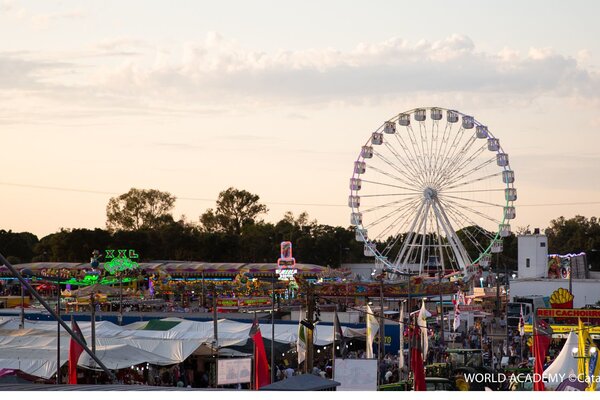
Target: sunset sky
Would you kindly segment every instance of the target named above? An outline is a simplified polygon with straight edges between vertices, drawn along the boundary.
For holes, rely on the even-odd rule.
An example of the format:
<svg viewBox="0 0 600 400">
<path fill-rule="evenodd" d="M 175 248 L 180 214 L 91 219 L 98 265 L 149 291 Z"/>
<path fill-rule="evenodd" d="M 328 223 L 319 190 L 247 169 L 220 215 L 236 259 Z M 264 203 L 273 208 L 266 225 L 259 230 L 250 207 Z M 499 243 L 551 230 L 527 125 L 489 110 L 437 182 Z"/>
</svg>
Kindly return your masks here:
<svg viewBox="0 0 600 400">
<path fill-rule="evenodd" d="M 168 191 L 178 197 L 173 215 L 195 221 L 208 208 L 213 206 L 219 192 L 231 186 L 258 194 L 269 209 L 266 221 L 278 221 L 286 211 L 306 212 L 323 224 L 349 226 L 348 181 L 361 146 L 382 122 L 404 110 L 433 106 L 460 110 L 487 124 L 509 154 L 518 193 L 516 226 L 546 227 L 557 216 L 600 216 L 600 23 L 600 1 L 409 1 L 145 1 L 0 1 L 0 131 L 2 159 L 0 178 L 0 229 L 35 232 L 40 237 L 63 228 L 105 227 L 107 200 L 134 187 Z"/>
</svg>

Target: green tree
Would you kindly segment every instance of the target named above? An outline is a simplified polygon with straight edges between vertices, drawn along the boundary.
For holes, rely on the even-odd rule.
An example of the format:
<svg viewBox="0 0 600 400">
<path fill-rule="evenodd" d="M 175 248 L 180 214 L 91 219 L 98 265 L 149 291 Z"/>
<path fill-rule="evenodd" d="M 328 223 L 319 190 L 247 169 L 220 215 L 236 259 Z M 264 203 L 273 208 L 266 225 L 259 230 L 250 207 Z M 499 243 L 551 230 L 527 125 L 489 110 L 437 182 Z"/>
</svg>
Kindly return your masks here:
<svg viewBox="0 0 600 400">
<path fill-rule="evenodd" d="M 85 229 L 76 229 L 70 230 L 62 229 L 58 232 L 45 236 L 36 244 L 35 249 L 36 256 L 33 261 L 40 262 L 78 262 L 83 263 L 88 261 L 93 250 L 105 250 L 111 241 L 111 236 L 108 231 L 97 228 L 93 230 Z"/>
<path fill-rule="evenodd" d="M 263 204 L 259 203 L 259 196 L 250 193 L 244 190 L 239 190 L 231 187 L 220 193 L 216 203 L 216 210 L 209 209 L 199 217 L 202 229 L 207 232 L 220 232 L 235 235 L 240 235 L 244 226 L 256 223 L 258 216 L 268 211 L 267 207 Z"/>
<path fill-rule="evenodd" d="M 148 190 L 131 188 L 128 192 L 117 197 L 111 198 L 107 206 L 107 227 L 110 231 L 125 230 L 153 229 L 173 222 L 173 217 L 170 212 L 174 205 L 176 198 L 170 193 L 152 189 Z"/>
<path fill-rule="evenodd" d="M 9 261 L 15 261 L 16 263 L 25 262 L 30 262 L 34 254 L 34 246 L 38 241 L 38 237 L 28 232 L 21 232 L 19 233 L 10 231 L 0 230 L 0 251 L 7 259 L 10 257 Z"/>
<path fill-rule="evenodd" d="M 549 226 L 545 232 L 548 239 L 548 248 L 550 253 L 558 253 L 563 254 L 581 252 L 587 252 L 600 248 L 600 221 L 595 217 L 588 218 L 578 215 L 572 218 L 567 219 L 562 216 L 551 221 Z"/>
</svg>

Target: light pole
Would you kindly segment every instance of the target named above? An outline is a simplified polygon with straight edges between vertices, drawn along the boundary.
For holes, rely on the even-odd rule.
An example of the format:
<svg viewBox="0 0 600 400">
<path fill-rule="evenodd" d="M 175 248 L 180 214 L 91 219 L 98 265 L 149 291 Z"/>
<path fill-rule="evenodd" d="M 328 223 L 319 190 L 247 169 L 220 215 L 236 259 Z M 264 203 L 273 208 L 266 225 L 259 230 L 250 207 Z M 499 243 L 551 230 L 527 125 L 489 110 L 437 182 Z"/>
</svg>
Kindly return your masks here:
<svg viewBox="0 0 600 400">
<path fill-rule="evenodd" d="M 24 299 L 24 289 L 25 289 L 23 284 L 21 284 L 21 304 L 20 323 L 19 328 L 24 330 L 24 325 L 25 315 L 24 308 L 25 304 Z M 32 271 L 26 269 L 21 271 L 21 273 L 25 278 L 29 278 L 31 276 L 30 272 Z"/>
<path fill-rule="evenodd" d="M 585 375 L 584 379 L 592 381 L 594 372 L 590 370 L 590 360 L 596 356 L 597 350 L 596 346 L 590 346 L 587 350 L 587 354 L 579 355 L 579 347 L 573 347 L 571 351 L 573 358 L 577 359 L 579 366 L 579 370 L 582 370 Z"/>
</svg>

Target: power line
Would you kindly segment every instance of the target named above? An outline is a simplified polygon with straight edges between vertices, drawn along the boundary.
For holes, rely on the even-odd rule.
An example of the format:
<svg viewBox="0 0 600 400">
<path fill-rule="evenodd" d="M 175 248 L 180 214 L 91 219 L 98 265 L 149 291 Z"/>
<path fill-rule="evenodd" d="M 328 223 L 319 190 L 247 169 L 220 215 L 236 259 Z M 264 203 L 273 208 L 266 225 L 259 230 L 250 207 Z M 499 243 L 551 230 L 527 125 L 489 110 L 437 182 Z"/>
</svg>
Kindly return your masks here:
<svg viewBox="0 0 600 400">
<path fill-rule="evenodd" d="M 121 195 L 122 193 L 103 191 L 83 189 L 79 189 L 62 187 L 38 185 L 24 184 L 5 182 L 0 182 L 0 186 L 9 186 L 26 188 L 44 190 L 49 190 L 69 192 L 110 195 Z M 310 203 L 299 203 L 277 202 L 265 202 L 266 204 L 273 205 L 284 205 L 307 206 L 341 207 L 344 205 L 338 204 Z M 189 197 L 177 197 L 178 200 L 195 201 L 216 202 L 218 199 Z"/>
<path fill-rule="evenodd" d="M 63 191 L 85 193 L 100 194 L 117 195 L 120 193 L 100 191 L 95 190 L 77 189 L 60 187 L 48 186 L 36 185 L 1 182 L 0 181 L 0 185 L 5 186 L 10 186 L 28 188 L 35 189 L 48 190 Z"/>
<path fill-rule="evenodd" d="M 121 195 L 122 193 L 103 191 L 84 189 L 80 189 L 40 185 L 22 184 L 6 182 L 0 182 L 0 186 L 9 186 L 26 188 L 44 190 L 48 190 L 83 193 L 110 195 Z M 265 201 L 267 205 L 307 206 L 324 207 L 342 207 L 347 208 L 347 204 L 315 203 L 303 203 L 281 202 L 271 202 Z M 588 202 L 578 202 L 556 203 L 521 204 L 517 204 L 517 207 L 531 207 L 554 206 L 590 205 L 595 205 L 600 204 L 600 201 L 592 201 Z M 177 197 L 178 200 L 193 201 L 214 202 L 218 199 L 189 197 Z"/>
</svg>

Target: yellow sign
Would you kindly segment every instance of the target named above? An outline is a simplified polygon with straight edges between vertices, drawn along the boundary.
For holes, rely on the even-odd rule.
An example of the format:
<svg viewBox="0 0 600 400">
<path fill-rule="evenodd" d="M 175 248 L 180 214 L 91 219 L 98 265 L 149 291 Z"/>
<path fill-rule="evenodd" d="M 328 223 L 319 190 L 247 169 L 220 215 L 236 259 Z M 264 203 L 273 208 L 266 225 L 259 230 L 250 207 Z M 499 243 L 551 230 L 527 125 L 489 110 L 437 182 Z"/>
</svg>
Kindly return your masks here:
<svg viewBox="0 0 600 400">
<path fill-rule="evenodd" d="M 571 330 L 576 331 L 579 329 L 577 325 L 551 325 L 554 334 L 568 334 Z M 591 334 L 600 335 L 600 326 L 589 326 L 587 331 Z M 532 324 L 525 324 L 524 331 L 530 334 L 532 333 Z"/>
</svg>

